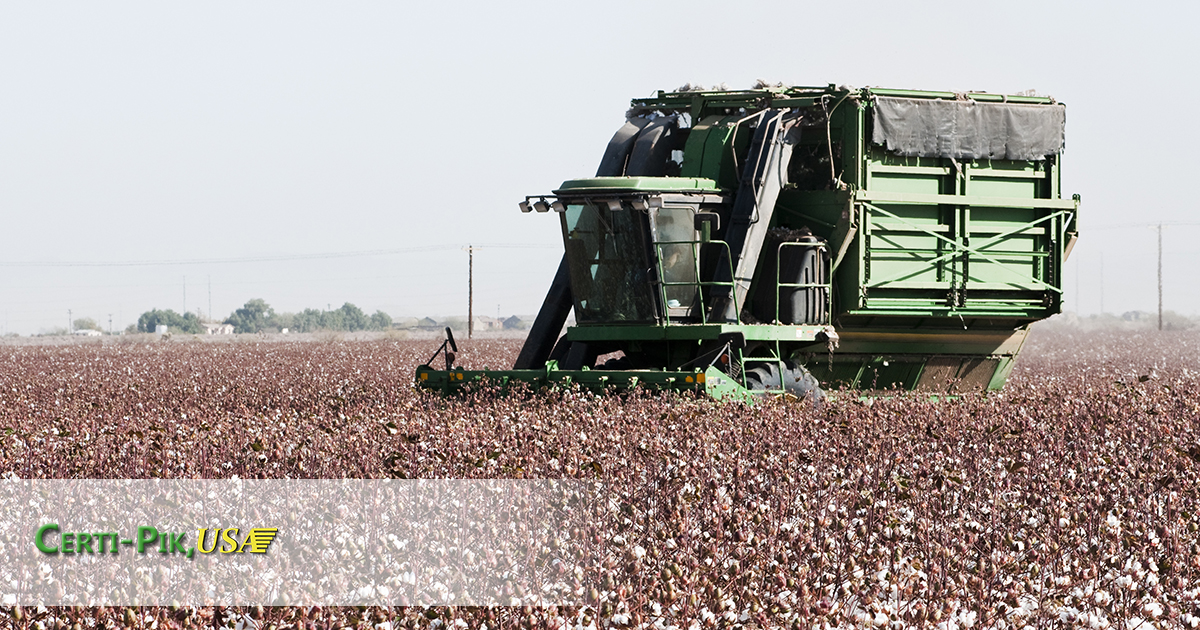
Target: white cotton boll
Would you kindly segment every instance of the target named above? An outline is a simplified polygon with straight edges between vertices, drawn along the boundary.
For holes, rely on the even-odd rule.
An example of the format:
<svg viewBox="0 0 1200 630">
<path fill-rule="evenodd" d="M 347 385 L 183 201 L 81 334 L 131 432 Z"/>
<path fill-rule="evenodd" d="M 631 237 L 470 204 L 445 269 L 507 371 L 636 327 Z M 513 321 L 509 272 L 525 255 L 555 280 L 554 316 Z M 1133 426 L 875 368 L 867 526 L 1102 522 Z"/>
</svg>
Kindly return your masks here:
<svg viewBox="0 0 1200 630">
<path fill-rule="evenodd" d="M 643 547 L 639 545 L 640 546 L 635 546 L 633 550 L 633 554 L 636 558 L 640 559 L 645 557 L 647 551 Z"/>
<path fill-rule="evenodd" d="M 1060 528 L 1065 528 L 1069 526 L 1070 522 L 1066 517 L 1058 519 L 1058 524 Z"/>
<path fill-rule="evenodd" d="M 1142 610 L 1145 614 L 1147 614 L 1153 618 L 1158 618 L 1163 614 L 1164 608 L 1158 601 L 1150 601 L 1143 605 Z"/>
</svg>

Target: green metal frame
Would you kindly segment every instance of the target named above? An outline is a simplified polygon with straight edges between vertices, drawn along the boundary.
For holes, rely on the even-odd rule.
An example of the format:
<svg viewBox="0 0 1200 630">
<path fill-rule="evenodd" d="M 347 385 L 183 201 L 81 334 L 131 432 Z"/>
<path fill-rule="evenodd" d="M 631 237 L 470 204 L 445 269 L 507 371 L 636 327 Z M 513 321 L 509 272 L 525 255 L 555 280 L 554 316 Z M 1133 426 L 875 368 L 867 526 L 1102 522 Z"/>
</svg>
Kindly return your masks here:
<svg viewBox="0 0 1200 630">
<path fill-rule="evenodd" d="M 861 387 L 883 374 L 913 388 L 929 375 L 987 369 L 986 389 L 999 389 L 1008 376 L 1031 323 L 1062 311 L 1062 266 L 1078 234 L 1080 198 L 1061 199 L 1061 154 L 1040 161 L 978 160 L 897 156 L 871 143 L 871 111 L 876 97 L 947 99 L 1050 105 L 1057 103 L 1046 97 L 885 89 L 840 89 L 831 84 L 823 87 L 784 87 L 737 91 L 665 92 L 631 101 L 633 116 L 653 112 L 687 114 L 691 122 L 680 177 L 610 177 L 569 180 L 551 194 L 526 198 L 628 199 L 671 194 L 729 195 L 739 186 L 754 122 L 766 108 L 800 108 L 812 111 L 794 149 L 811 162 L 802 173 L 817 173 L 813 164 L 831 170 L 832 183 L 802 187 L 803 180 L 780 192 L 771 227 L 807 228 L 825 241 L 830 273 L 826 283 L 781 283 L 781 251 L 790 246 L 812 247 L 812 243 L 783 243 L 775 253 L 775 322 L 779 321 L 782 290 L 822 288 L 830 320 L 803 326 L 710 322 L 704 291 L 735 284 L 702 279 L 700 254 L 705 243 L 729 244 L 702 233 L 698 240 L 653 242 L 660 316 L 657 323 L 624 324 L 590 323 L 569 327 L 565 339 L 609 348 L 648 343 L 664 347 L 670 363 L 677 364 L 673 348 L 694 344 L 709 349 L 725 335 L 739 334 L 748 342 L 746 350 L 730 349 L 731 360 L 743 368 L 733 379 L 712 365 L 700 370 L 561 370 L 551 361 L 545 370 L 474 371 L 418 369 L 419 384 L 448 391 L 485 380 L 503 383 L 519 380 L 541 385 L 573 383 L 596 389 L 642 385 L 736 398 L 747 398 L 745 367 L 808 357 L 811 371 L 825 382 Z M 701 315 L 699 323 L 672 321 L 667 295 L 669 287 L 694 285 Z M 696 282 L 664 281 L 664 247 L 691 246 Z M 836 353 L 819 342 L 840 338 Z"/>
</svg>

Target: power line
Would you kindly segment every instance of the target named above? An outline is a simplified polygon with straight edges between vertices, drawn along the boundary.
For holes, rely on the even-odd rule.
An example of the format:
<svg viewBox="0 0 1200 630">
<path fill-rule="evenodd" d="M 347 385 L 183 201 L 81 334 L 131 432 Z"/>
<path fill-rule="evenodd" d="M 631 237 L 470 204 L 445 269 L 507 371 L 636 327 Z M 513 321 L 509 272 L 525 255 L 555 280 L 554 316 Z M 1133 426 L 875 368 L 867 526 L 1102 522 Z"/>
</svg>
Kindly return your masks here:
<svg viewBox="0 0 1200 630">
<path fill-rule="evenodd" d="M 236 264 L 301 260 L 312 260 L 405 254 L 460 249 L 462 245 L 433 245 L 422 247 L 304 254 L 237 257 L 229 258 L 156 260 L 122 261 L 14 261 L 0 262 L 0 267 L 117 267 L 222 264 Z M 535 244 L 513 244 L 500 243 L 481 245 L 490 248 L 523 249 L 542 249 L 559 248 L 561 245 Z"/>
<path fill-rule="evenodd" d="M 1177 222 L 1165 221 L 1154 223 L 1133 223 L 1113 224 L 1094 226 L 1089 225 L 1081 228 L 1081 232 L 1095 231 L 1115 229 L 1137 228 L 1141 227 L 1157 229 L 1161 226 L 1177 226 L 1181 227 L 1188 226 L 1200 226 L 1200 222 Z"/>
</svg>

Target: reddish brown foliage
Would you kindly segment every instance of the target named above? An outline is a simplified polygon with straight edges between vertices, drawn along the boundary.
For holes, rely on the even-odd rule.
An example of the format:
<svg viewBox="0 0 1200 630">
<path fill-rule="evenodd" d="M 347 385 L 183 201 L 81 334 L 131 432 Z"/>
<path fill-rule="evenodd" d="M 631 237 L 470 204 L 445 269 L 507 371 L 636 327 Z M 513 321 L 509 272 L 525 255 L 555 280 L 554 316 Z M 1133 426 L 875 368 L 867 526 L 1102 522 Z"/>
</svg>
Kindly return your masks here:
<svg viewBox="0 0 1200 630">
<path fill-rule="evenodd" d="M 574 477 L 603 480 L 616 495 L 579 539 L 605 541 L 610 553 L 578 585 L 592 605 L 578 610 L 265 610 L 259 617 L 279 628 L 391 622 L 422 626 L 453 617 L 490 625 L 543 624 L 785 625 L 956 624 L 983 627 L 1121 623 L 1134 618 L 1171 628 L 1199 623 L 1200 389 L 1197 356 L 1200 335 L 1043 330 L 1036 331 L 1005 392 L 938 403 L 907 395 L 865 402 L 846 395 L 818 410 L 796 401 L 774 400 L 750 407 L 675 396 L 600 397 L 575 391 L 497 396 L 487 391 L 449 401 L 410 388 L 412 368 L 432 352 L 435 342 L 175 344 L 3 348 L 0 387 L 1 472 L 31 477 Z M 146 615 L 164 625 L 209 624 L 252 611 L 47 611 L 42 621 L 146 625 Z M 519 342 L 467 342 L 459 356 L 470 367 L 507 365 Z"/>
</svg>

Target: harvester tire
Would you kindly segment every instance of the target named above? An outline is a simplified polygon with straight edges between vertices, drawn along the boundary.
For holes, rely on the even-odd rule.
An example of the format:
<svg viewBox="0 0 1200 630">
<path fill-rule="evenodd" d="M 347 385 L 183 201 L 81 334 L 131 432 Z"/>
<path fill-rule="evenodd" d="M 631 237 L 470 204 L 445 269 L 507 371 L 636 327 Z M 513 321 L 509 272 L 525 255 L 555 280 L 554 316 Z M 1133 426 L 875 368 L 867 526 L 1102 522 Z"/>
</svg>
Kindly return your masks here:
<svg viewBox="0 0 1200 630">
<path fill-rule="evenodd" d="M 782 390 L 800 398 L 810 397 L 814 399 L 823 399 L 825 395 L 816 378 L 812 376 L 802 364 L 789 360 L 784 360 L 783 367 L 782 382 L 778 363 L 773 361 L 763 363 L 756 367 L 746 371 L 746 385 L 752 391 Z"/>
</svg>

